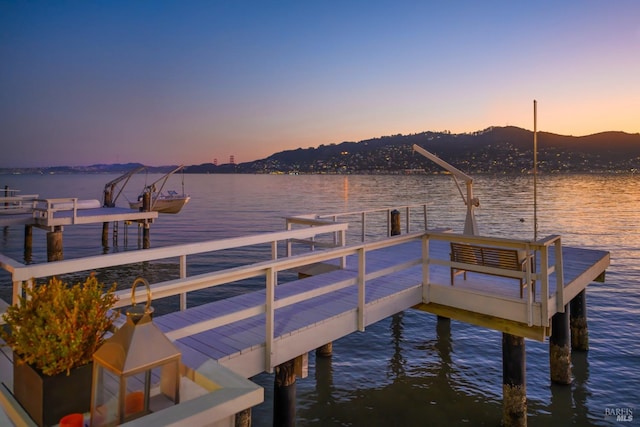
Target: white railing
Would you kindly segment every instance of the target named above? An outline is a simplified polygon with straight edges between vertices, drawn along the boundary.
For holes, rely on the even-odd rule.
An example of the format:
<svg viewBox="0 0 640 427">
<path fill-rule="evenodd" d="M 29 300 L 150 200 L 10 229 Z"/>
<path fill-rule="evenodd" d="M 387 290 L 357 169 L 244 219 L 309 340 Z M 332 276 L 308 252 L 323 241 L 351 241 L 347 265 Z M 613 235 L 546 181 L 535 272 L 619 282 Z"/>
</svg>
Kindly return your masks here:
<svg viewBox="0 0 640 427">
<path fill-rule="evenodd" d="M 425 252 L 425 265 L 434 264 L 450 267 L 461 267 L 449 259 L 435 259 L 429 257 L 429 241 L 433 240 L 516 249 L 521 250 L 533 258 L 534 264 L 527 262 L 523 272 L 491 267 L 482 267 L 474 266 L 474 270 L 511 278 L 522 279 L 526 285 L 527 290 L 526 297 L 528 326 L 532 326 L 534 322 L 535 287 L 537 283 L 541 283 L 540 296 L 540 325 L 546 327 L 550 326 L 549 320 L 550 278 L 555 273 L 555 312 L 564 312 L 564 282 L 561 237 L 557 235 L 553 235 L 538 241 L 531 241 L 448 233 L 432 232 L 426 234 L 423 251 Z M 429 283 L 429 270 L 425 267 L 424 272 L 423 283 Z M 423 296 L 424 302 L 429 302 L 428 288 Z M 553 260 L 548 259 L 553 252 Z"/>
<path fill-rule="evenodd" d="M 36 206 L 36 202 L 38 195 L 12 195 L 8 196 L 0 197 L 0 214 L 6 214 L 10 215 L 12 214 L 31 213 Z"/>
<path fill-rule="evenodd" d="M 12 301 L 16 303 L 25 283 L 30 283 L 35 279 L 85 271 L 91 271 L 102 268 L 117 268 L 125 265 L 171 258 L 179 258 L 180 272 L 180 281 L 185 281 L 169 295 L 181 294 L 180 309 L 186 309 L 186 292 L 189 290 L 202 289 L 210 286 L 206 280 L 201 280 L 199 276 L 187 277 L 187 256 L 256 245 L 270 243 L 272 247 L 272 259 L 277 259 L 277 243 L 291 239 L 302 239 L 323 234 L 344 233 L 349 225 L 341 223 L 333 223 L 322 226 L 296 230 L 260 234 L 256 235 L 156 248 L 102 255 L 77 259 L 58 261 L 51 263 L 25 265 L 5 256 L 0 253 L 0 267 L 12 274 L 13 292 Z M 130 305 L 130 295 L 125 291 L 118 291 L 119 300 L 118 306 Z M 154 290 L 154 297 L 160 298 L 169 296 L 158 287 L 158 291 Z M 146 294 L 142 291 L 136 291 L 136 298 L 144 298 Z M 179 291 L 183 286 L 187 291 Z"/>
<path fill-rule="evenodd" d="M 399 215 L 404 213 L 404 217 L 400 222 L 404 222 L 404 232 L 408 234 L 414 231 L 428 230 L 427 215 L 427 203 L 422 204 L 408 205 L 396 207 L 388 207 L 369 210 L 316 215 L 315 214 L 300 216 L 286 218 L 287 229 L 291 229 L 294 224 L 313 225 L 313 221 L 319 221 L 321 224 L 328 220 L 332 222 L 352 220 L 348 222 L 351 224 L 350 230 L 361 230 L 357 241 L 362 242 L 368 241 L 367 237 L 373 235 L 379 238 L 392 236 L 392 212 L 397 211 Z M 420 223 L 419 230 L 412 230 L 412 224 Z M 307 242 L 308 244 L 321 245 L 316 242 Z M 334 238 L 334 244 L 338 243 Z"/>
</svg>

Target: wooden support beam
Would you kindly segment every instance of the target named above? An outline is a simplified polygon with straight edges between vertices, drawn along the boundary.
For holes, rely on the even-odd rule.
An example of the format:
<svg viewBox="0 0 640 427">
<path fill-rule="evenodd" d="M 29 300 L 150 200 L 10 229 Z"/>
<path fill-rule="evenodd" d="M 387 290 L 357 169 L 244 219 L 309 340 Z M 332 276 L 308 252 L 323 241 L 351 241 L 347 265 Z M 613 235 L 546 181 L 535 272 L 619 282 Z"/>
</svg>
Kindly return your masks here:
<svg viewBox="0 0 640 427">
<path fill-rule="evenodd" d="M 422 303 L 412 307 L 412 308 L 438 315 L 438 316 L 465 322 L 471 324 L 496 330 L 516 336 L 532 339 L 538 341 L 543 342 L 549 334 L 549 328 L 541 326 L 528 326 L 527 324 L 469 311 L 433 303 L 426 304 Z"/>
</svg>

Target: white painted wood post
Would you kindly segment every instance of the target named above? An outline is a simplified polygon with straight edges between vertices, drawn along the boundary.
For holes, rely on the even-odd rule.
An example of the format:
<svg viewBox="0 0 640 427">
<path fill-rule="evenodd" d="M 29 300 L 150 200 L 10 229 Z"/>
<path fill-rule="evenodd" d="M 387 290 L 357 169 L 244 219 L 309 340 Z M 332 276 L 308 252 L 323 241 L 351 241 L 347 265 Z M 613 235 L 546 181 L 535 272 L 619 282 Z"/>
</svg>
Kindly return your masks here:
<svg viewBox="0 0 640 427">
<path fill-rule="evenodd" d="M 362 248 L 358 249 L 358 330 L 362 332 L 365 330 L 365 271 L 366 266 L 365 257 L 365 250 L 363 246 Z"/>
<path fill-rule="evenodd" d="M 421 241 L 422 243 L 422 283 L 423 281 L 422 290 L 422 301 L 426 304 L 430 303 L 430 286 L 429 279 L 430 281 L 429 270 L 430 261 L 429 258 L 429 246 L 430 240 L 428 234 L 424 234 Z"/>
<path fill-rule="evenodd" d="M 556 307 L 558 312 L 564 313 L 565 307 L 566 305 L 564 299 L 564 288 L 563 265 L 562 249 L 561 240 L 559 236 L 555 242 L 554 250 L 555 254 L 555 264 L 556 286 Z"/>
<path fill-rule="evenodd" d="M 275 314 L 274 311 L 275 287 L 275 270 L 272 268 L 268 268 L 266 275 L 266 296 L 265 313 L 266 319 L 265 323 L 266 327 L 265 334 L 265 371 L 269 373 L 273 373 L 273 351 Z"/>
<path fill-rule="evenodd" d="M 187 277 L 187 264 L 186 255 L 182 255 L 179 257 L 180 273 L 180 278 L 182 279 Z M 184 292 L 180 294 L 180 310 L 183 311 L 187 309 L 187 294 L 188 293 Z"/>
</svg>

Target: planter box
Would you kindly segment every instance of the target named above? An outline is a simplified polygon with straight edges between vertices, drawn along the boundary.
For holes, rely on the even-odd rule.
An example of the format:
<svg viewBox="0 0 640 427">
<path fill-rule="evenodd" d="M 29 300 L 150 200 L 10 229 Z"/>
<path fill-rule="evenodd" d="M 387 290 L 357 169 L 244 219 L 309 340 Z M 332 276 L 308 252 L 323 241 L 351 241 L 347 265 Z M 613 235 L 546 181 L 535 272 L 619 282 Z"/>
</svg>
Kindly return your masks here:
<svg viewBox="0 0 640 427">
<path fill-rule="evenodd" d="M 46 427 L 58 424 L 62 417 L 71 413 L 82 413 L 89 412 L 91 399 L 92 367 L 91 363 L 72 370 L 68 377 L 65 372 L 54 376 L 44 376 L 37 370 L 25 363 L 14 363 L 13 393 L 16 399 L 36 423 L 41 427 Z"/>
</svg>

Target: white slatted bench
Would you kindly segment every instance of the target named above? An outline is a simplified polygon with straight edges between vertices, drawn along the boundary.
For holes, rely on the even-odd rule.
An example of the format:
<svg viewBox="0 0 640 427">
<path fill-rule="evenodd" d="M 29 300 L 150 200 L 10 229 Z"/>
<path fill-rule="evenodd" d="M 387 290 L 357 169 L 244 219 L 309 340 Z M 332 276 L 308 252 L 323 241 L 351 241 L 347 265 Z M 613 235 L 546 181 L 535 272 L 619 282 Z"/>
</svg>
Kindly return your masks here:
<svg viewBox="0 0 640 427">
<path fill-rule="evenodd" d="M 462 274 L 465 280 L 467 271 L 504 277 L 514 277 L 495 270 L 488 271 L 485 269 L 473 267 L 488 267 L 494 269 L 508 270 L 519 272 L 526 272 L 527 261 L 532 259 L 532 255 L 528 255 L 524 250 L 509 248 L 491 247 L 451 242 L 451 246 L 450 259 L 452 263 L 457 263 L 466 264 L 463 266 L 451 266 L 451 287 L 454 283 L 455 275 Z M 523 298 L 523 289 L 526 285 L 523 277 L 519 278 L 520 292 L 520 298 Z"/>
</svg>

